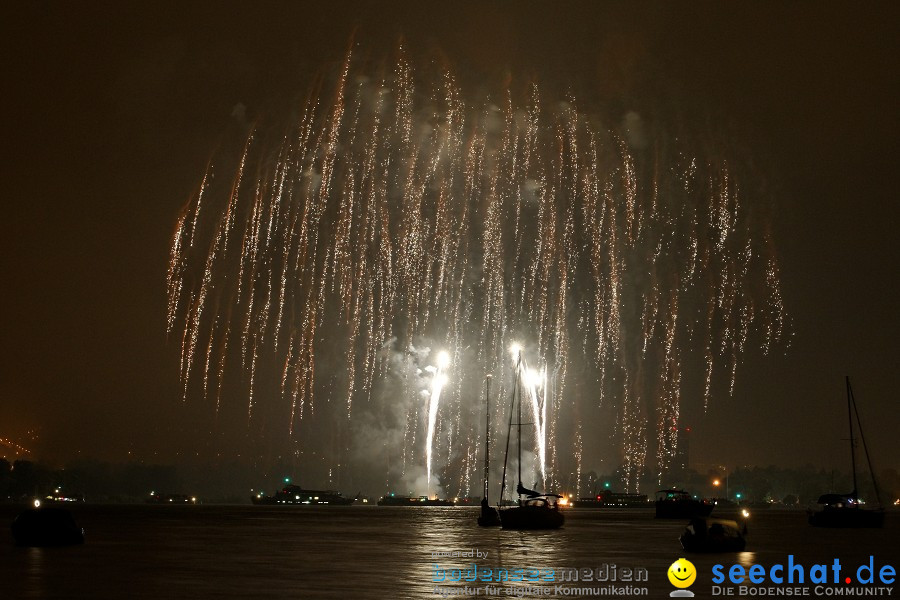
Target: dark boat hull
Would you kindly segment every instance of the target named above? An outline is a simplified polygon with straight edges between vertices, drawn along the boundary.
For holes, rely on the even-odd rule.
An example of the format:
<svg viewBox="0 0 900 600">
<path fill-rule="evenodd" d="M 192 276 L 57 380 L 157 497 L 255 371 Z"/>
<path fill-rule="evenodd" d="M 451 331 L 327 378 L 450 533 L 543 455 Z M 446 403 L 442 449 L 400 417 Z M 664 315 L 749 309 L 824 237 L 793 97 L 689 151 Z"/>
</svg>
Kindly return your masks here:
<svg viewBox="0 0 900 600">
<path fill-rule="evenodd" d="M 746 531 L 746 525 L 742 529 L 736 521 L 730 520 L 699 518 L 693 518 L 679 538 L 683 549 L 688 552 L 703 553 L 743 552 L 747 544 L 744 535 Z"/>
<path fill-rule="evenodd" d="M 357 498 L 348 498 L 333 490 L 307 490 L 295 485 L 289 485 L 271 496 L 263 495 L 252 496 L 251 501 L 256 505 L 321 505 L 344 506 L 352 505 Z"/>
<path fill-rule="evenodd" d="M 501 522 L 497 510 L 485 504 L 481 508 L 481 513 L 477 520 L 478 525 L 484 527 L 491 527 L 500 526 Z"/>
<path fill-rule="evenodd" d="M 530 506 L 520 506 L 500 510 L 500 517 L 502 529 L 526 530 L 547 529 L 555 529 L 561 527 L 564 522 L 564 516 L 558 509 Z"/>
<path fill-rule="evenodd" d="M 884 521 L 884 511 L 850 507 L 835 508 L 827 507 L 818 511 L 809 511 L 808 516 L 809 525 L 820 527 L 841 528 L 882 528 Z"/>
<path fill-rule="evenodd" d="M 570 501 L 571 507 L 576 508 L 602 509 L 605 508 L 649 508 L 651 504 L 646 495 L 640 494 L 604 493 L 594 497 L 582 498 Z"/>
<path fill-rule="evenodd" d="M 18 515 L 11 526 L 11 531 L 17 545 L 35 547 L 79 545 L 84 543 L 83 529 L 79 528 L 70 512 L 59 508 L 44 507 L 36 509 L 29 509 Z"/>
<path fill-rule="evenodd" d="M 355 498 L 337 498 L 329 500 L 320 501 L 320 500 L 303 501 L 286 499 L 280 500 L 272 496 L 267 496 L 260 498 L 255 496 L 251 498 L 252 503 L 256 505 L 320 505 L 343 506 L 351 505 L 355 502 Z"/>
</svg>

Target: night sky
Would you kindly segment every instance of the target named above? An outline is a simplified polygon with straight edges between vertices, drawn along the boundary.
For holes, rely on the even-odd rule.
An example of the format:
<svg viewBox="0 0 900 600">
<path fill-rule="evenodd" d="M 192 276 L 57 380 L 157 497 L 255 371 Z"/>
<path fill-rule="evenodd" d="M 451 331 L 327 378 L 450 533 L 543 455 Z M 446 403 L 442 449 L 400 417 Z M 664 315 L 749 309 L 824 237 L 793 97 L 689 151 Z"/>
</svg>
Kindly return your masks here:
<svg viewBox="0 0 900 600">
<path fill-rule="evenodd" d="M 895 437 L 900 425 L 896 391 L 900 388 L 900 322 L 895 279 L 899 270 L 897 189 L 900 7 L 895 3 L 670 3 L 552 3 L 516 2 L 451 3 L 452 8 L 424 3 L 327 3 L 312 9 L 305 3 L 148 3 L 144 4 L 21 2 L 7 7 L 0 28 L 3 82 L 0 104 L 6 122 L 2 162 L 2 264 L 4 333 L 0 363 L 0 435 L 33 449 L 34 457 L 61 461 L 84 455 L 114 461 L 178 462 L 203 450 L 212 419 L 198 405 L 180 400 L 177 343 L 166 341 L 166 267 L 175 221 L 213 154 L 240 130 L 234 107 L 244 105 L 247 119 L 283 116 L 316 75 L 339 66 L 352 34 L 362 54 L 386 55 L 402 36 L 413 53 L 441 55 L 467 89 L 489 91 L 508 78 L 533 78 L 552 90 L 570 90 L 584 103 L 620 112 L 662 109 L 691 125 L 716 124 L 741 156 L 749 156 L 773 207 L 771 225 L 779 256 L 784 300 L 794 326 L 792 344 L 767 357 L 754 350 L 745 355 L 734 398 L 717 397 L 706 415 L 692 409 L 684 415 L 694 429 L 691 450 L 694 465 L 805 464 L 847 469 L 843 377 L 850 374 L 877 468 L 900 467 Z"/>
</svg>

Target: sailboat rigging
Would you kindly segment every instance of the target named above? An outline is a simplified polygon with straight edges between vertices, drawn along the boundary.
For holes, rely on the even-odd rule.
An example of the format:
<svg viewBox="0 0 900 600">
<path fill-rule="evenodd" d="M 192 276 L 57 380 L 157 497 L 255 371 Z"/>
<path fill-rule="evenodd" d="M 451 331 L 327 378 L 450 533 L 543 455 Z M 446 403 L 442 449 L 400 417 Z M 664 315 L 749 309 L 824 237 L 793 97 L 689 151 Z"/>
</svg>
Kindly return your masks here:
<svg viewBox="0 0 900 600">
<path fill-rule="evenodd" d="M 512 434 L 513 412 L 516 412 L 518 468 L 518 479 L 516 491 L 519 496 L 518 505 L 510 507 L 500 506 L 499 513 L 501 524 L 504 529 L 553 529 L 561 527 L 564 521 L 564 515 L 559 511 L 558 495 L 538 492 L 524 487 L 522 480 L 522 454 L 521 381 L 522 357 L 521 350 L 518 355 L 512 396 L 500 497 L 502 503 L 506 486 L 506 479 L 510 440 Z"/>
<path fill-rule="evenodd" d="M 810 525 L 824 527 L 846 527 L 850 528 L 883 527 L 884 511 L 880 501 L 880 495 L 866 442 L 859 417 L 859 413 L 849 378 L 846 376 L 847 406 L 850 435 L 849 439 L 853 482 L 853 491 L 844 494 L 832 493 L 822 495 L 818 500 L 819 509 L 809 511 L 808 518 Z M 859 497 L 856 467 L 856 440 L 854 436 L 854 416 L 863 446 L 877 504 L 877 508 L 867 508 Z"/>
</svg>

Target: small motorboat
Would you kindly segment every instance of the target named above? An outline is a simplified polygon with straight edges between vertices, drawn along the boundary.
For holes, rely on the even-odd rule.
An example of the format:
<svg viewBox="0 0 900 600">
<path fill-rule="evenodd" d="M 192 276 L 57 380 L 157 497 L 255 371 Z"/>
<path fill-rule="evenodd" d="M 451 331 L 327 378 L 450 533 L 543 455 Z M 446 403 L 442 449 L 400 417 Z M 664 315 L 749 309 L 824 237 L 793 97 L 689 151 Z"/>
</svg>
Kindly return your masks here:
<svg viewBox="0 0 900 600">
<path fill-rule="evenodd" d="M 739 524 L 737 521 L 704 517 L 694 517 L 679 538 L 684 551 L 702 553 L 735 552 L 743 552 L 746 546 L 745 536 L 747 531 L 746 523 Z"/>
<path fill-rule="evenodd" d="M 84 543 L 84 533 L 82 528 L 78 527 L 71 513 L 67 510 L 55 507 L 42 507 L 38 505 L 34 508 L 26 510 L 18 515 L 11 525 L 11 531 L 17 545 L 35 547 L 75 545 Z"/>
</svg>

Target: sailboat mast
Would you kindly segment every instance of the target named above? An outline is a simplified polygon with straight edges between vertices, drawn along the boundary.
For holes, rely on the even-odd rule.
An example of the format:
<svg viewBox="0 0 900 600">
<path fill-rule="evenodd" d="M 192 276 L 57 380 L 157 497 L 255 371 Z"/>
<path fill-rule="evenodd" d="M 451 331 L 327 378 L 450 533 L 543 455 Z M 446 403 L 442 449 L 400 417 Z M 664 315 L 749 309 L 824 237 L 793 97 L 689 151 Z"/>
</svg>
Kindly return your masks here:
<svg viewBox="0 0 900 600">
<path fill-rule="evenodd" d="M 521 459 L 522 455 L 521 450 L 521 429 L 522 425 L 521 418 L 521 367 L 522 359 L 520 350 L 519 354 L 516 375 L 516 391 L 518 395 L 517 412 L 517 428 L 518 438 L 517 442 L 518 446 L 518 482 L 517 489 L 522 486 L 522 470 Z"/>
<path fill-rule="evenodd" d="M 490 461 L 489 457 L 490 445 L 490 393 L 491 375 L 487 375 L 485 384 L 486 420 L 485 453 L 483 493 L 483 497 L 487 500 L 489 484 L 488 482 L 489 476 L 489 467 Z"/>
<path fill-rule="evenodd" d="M 505 451 L 500 494 L 500 502 L 502 503 L 504 496 L 505 490 L 509 448 L 511 433 L 513 414 L 513 410 L 515 403 L 515 384 L 511 395 L 512 399 L 509 416 L 506 446 Z"/>
<path fill-rule="evenodd" d="M 847 392 L 848 418 L 850 433 L 850 443 L 853 481 L 853 490 L 852 494 L 855 500 L 858 494 L 855 455 L 855 445 L 852 414 L 852 392 L 849 379 L 849 375 L 845 377 Z"/>
<path fill-rule="evenodd" d="M 847 383 L 853 410 L 856 417 L 857 426 L 860 430 L 860 436 L 862 441 L 867 463 L 872 481 L 877 503 L 881 506 L 881 497 L 871 460 L 866 441 L 863 431 L 857 405 L 849 383 L 849 377 Z M 855 487 L 855 480 L 854 482 L 854 489 Z"/>
</svg>

